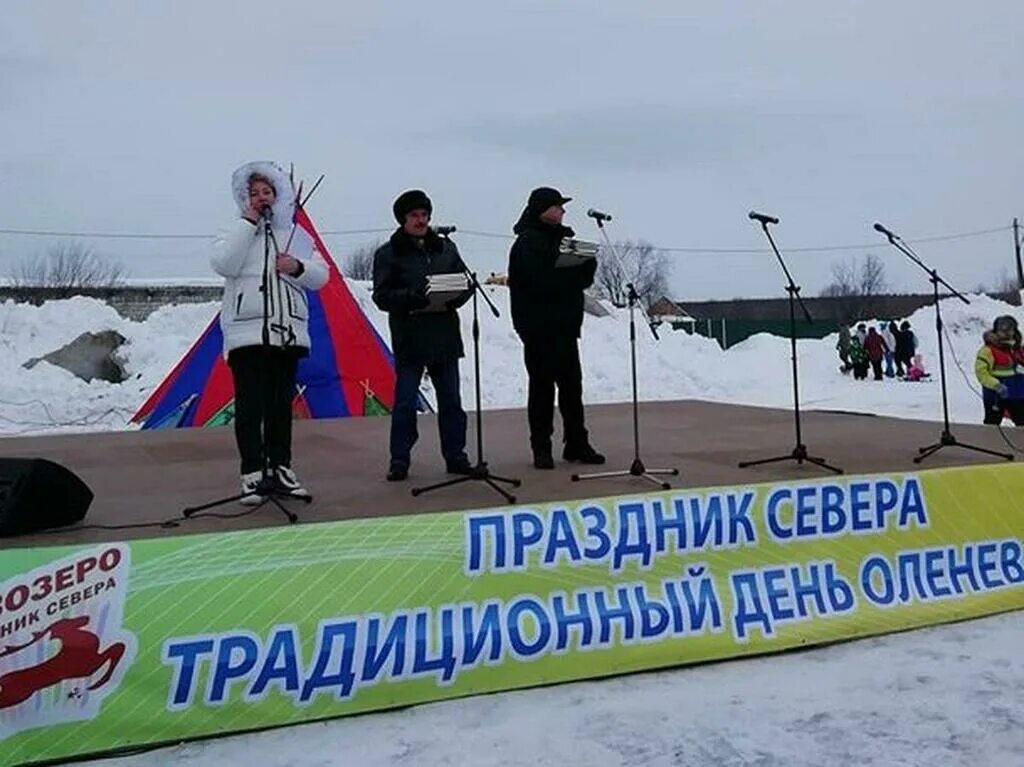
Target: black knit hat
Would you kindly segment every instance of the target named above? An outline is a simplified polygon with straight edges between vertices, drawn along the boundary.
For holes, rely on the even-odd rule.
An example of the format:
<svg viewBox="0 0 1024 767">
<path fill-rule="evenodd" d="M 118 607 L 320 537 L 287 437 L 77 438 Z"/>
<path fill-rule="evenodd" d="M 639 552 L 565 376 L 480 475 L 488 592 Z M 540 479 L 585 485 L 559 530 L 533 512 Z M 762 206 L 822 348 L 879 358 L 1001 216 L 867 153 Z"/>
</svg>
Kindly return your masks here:
<svg viewBox="0 0 1024 767">
<path fill-rule="evenodd" d="M 572 198 L 563 196 L 558 190 L 550 187 L 540 187 L 533 190 L 530 194 L 527 205 L 527 209 L 535 215 L 539 215 L 551 207 L 561 205 L 572 200 Z"/>
<path fill-rule="evenodd" d="M 395 217 L 399 224 L 404 224 L 406 215 L 411 212 L 418 209 L 424 209 L 430 214 L 432 214 L 432 203 L 428 196 L 421 190 L 409 190 L 402 193 L 395 201 L 393 205 L 393 212 Z"/>
</svg>

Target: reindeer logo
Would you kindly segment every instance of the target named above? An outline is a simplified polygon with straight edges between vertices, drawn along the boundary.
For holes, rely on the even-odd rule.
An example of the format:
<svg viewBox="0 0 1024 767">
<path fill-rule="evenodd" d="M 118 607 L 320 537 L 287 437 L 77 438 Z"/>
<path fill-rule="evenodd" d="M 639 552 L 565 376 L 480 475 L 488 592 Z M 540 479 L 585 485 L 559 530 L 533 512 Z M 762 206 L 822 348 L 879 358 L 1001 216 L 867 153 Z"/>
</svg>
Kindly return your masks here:
<svg viewBox="0 0 1024 767">
<path fill-rule="evenodd" d="M 123 642 L 115 642 L 100 652 L 100 637 L 88 628 L 90 619 L 87 615 L 59 620 L 44 630 L 34 633 L 31 640 L 23 644 L 5 648 L 0 653 L 0 659 L 45 640 L 57 641 L 61 644 L 56 654 L 35 665 L 0 675 L 0 709 L 15 706 L 27 700 L 36 693 L 68 680 L 89 678 L 102 668 L 107 667 L 102 676 L 86 688 L 91 691 L 101 687 L 109 681 L 124 656 L 126 648 Z"/>
<path fill-rule="evenodd" d="M 0 582 L 0 594 L 5 594 L 5 611 L 0 616 L 0 715 L 0 742 L 22 731 L 77 721 L 89 721 L 99 716 L 107 698 L 117 690 L 137 656 L 137 637 L 123 626 L 130 568 L 130 549 L 126 544 L 112 543 L 75 552 Z"/>
</svg>

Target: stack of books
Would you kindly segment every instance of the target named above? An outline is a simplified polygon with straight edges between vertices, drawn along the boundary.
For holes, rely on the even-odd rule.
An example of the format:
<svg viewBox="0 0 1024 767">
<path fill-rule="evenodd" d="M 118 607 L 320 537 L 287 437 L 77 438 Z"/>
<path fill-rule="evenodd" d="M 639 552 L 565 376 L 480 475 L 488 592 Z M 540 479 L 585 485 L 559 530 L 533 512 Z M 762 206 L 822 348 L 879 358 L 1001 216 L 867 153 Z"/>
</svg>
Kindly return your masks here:
<svg viewBox="0 0 1024 767">
<path fill-rule="evenodd" d="M 596 258 L 600 247 L 598 243 L 591 242 L 569 238 L 563 238 L 560 245 L 559 256 L 555 263 L 556 268 L 578 266 Z"/>
<path fill-rule="evenodd" d="M 462 293 L 469 289 L 469 282 L 467 276 L 463 273 L 428 274 L 428 294 L 435 292 L 449 292 Z"/>
<path fill-rule="evenodd" d="M 430 301 L 429 305 L 417 311 L 427 312 L 446 311 L 449 303 L 463 298 L 470 289 L 468 277 L 463 273 L 428 274 L 427 283 L 427 297 Z"/>
</svg>

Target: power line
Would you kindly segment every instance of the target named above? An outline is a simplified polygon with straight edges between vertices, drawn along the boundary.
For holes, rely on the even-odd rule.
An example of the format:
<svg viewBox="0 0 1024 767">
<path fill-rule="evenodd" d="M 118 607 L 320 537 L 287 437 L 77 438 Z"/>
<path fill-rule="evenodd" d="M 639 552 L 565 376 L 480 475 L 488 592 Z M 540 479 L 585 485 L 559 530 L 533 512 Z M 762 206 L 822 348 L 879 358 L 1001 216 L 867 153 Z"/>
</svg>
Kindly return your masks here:
<svg viewBox="0 0 1024 767">
<path fill-rule="evenodd" d="M 213 236 L 208 234 L 182 233 L 86 232 L 0 228 L 0 235 L 54 237 L 74 237 L 92 239 L 174 240 L 209 240 Z M 910 239 L 906 242 L 917 244 L 940 242 L 986 236 L 1008 231 L 1013 227 L 1006 225 L 999 227 Z M 761 248 L 680 247 L 663 247 L 655 245 L 655 249 L 667 252 L 697 254 L 762 254 L 771 251 Z M 831 252 L 862 250 L 879 246 L 878 242 L 871 243 L 785 248 L 788 253 Z M 392 228 L 364 228 L 358 229 L 318 230 L 323 237 L 390 233 Z M 514 235 L 471 229 L 459 229 L 458 234 L 484 238 L 508 240 L 514 239 Z"/>
<path fill-rule="evenodd" d="M 147 239 L 151 240 L 172 239 L 210 239 L 212 235 L 200 234 L 146 233 L 81 232 L 41 230 L 11 229 L 0 229 L 0 234 L 20 236 L 74 237 L 97 239 Z"/>
<path fill-rule="evenodd" d="M 373 234 L 390 233 L 394 231 L 394 228 L 374 228 L 370 229 L 336 230 L 317 230 L 321 236 L 337 236 L 350 235 Z"/>
<path fill-rule="evenodd" d="M 918 244 L 923 243 L 946 241 L 983 236 L 1008 231 L 1010 226 L 943 235 L 917 238 L 907 240 L 907 242 Z M 782 249 L 790 253 L 811 252 L 825 252 L 855 250 L 861 250 L 879 246 L 878 242 L 859 244 L 788 248 Z M 660 248 L 656 249 L 672 252 L 698 253 L 733 254 L 758 254 L 772 251 L 765 249 L 737 249 L 715 248 Z"/>
<path fill-rule="evenodd" d="M 955 240 L 989 235 L 1009 231 L 1010 225 L 992 228 L 943 235 L 915 238 L 906 241 L 915 244 Z M 659 251 L 699 254 L 760 254 L 772 251 L 765 249 L 730 248 L 664 247 L 653 245 Z M 861 250 L 879 246 L 878 242 L 871 243 L 791 248 L 784 248 L 789 253 Z M 457 233 L 466 235 L 509 240 L 515 238 L 511 235 L 474 230 L 461 230 Z"/>
<path fill-rule="evenodd" d="M 214 236 L 210 234 L 182 233 L 139 233 L 117 232 L 87 232 L 44 230 L 10 229 L 0 229 L 0 234 L 18 236 L 67 237 L 74 237 L 92 239 L 127 239 L 150 240 L 208 240 Z M 389 228 L 376 228 L 374 229 L 328 230 L 317 230 L 321 236 L 336 235 L 352 235 L 382 233 L 394 231 Z"/>
</svg>

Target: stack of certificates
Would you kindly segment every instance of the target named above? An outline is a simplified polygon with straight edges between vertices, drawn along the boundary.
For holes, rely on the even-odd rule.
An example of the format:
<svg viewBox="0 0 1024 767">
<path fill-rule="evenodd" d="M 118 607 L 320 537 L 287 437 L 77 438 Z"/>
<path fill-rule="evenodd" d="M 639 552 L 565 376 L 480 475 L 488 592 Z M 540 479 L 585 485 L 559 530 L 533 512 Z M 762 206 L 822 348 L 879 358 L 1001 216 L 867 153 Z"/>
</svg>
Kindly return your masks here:
<svg viewBox="0 0 1024 767">
<path fill-rule="evenodd" d="M 569 238 L 563 238 L 560 244 L 559 257 L 555 263 L 555 267 L 566 267 L 577 266 L 596 258 L 600 247 L 598 243 L 591 242 Z"/>
<path fill-rule="evenodd" d="M 437 292 L 452 292 L 458 294 L 466 291 L 469 287 L 469 282 L 467 276 L 463 273 L 428 274 L 428 295 Z"/>
<path fill-rule="evenodd" d="M 450 303 L 460 300 L 470 289 L 468 277 L 463 273 L 428 274 L 427 281 L 427 291 L 426 296 L 431 303 L 418 311 L 427 312 L 445 311 Z"/>
</svg>

